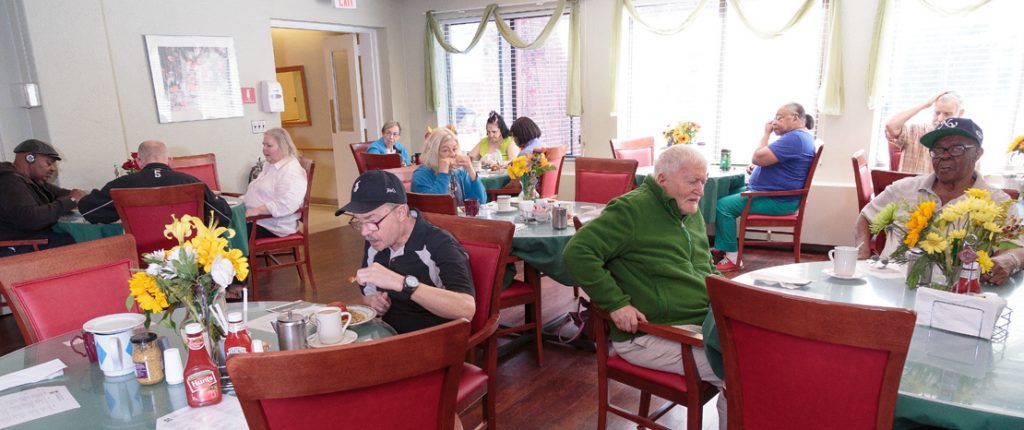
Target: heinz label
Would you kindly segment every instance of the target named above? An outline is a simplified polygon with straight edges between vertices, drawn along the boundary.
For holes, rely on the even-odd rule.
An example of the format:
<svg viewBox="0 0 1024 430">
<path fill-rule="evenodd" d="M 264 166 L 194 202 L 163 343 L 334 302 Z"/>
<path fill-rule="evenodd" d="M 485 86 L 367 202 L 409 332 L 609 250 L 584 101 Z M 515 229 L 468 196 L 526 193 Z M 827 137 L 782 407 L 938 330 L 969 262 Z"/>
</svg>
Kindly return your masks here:
<svg viewBox="0 0 1024 430">
<path fill-rule="evenodd" d="M 205 402 L 215 399 L 219 394 L 219 381 L 213 371 L 209 370 L 202 370 L 188 376 L 186 382 L 190 395 L 199 402 Z"/>
</svg>

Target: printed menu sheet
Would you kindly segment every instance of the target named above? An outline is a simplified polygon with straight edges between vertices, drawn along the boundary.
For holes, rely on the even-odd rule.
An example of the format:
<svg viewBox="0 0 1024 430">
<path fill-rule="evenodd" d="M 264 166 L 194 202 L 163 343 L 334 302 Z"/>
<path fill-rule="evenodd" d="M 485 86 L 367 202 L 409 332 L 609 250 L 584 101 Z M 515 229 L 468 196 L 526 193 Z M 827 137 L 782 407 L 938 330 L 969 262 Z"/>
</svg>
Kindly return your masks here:
<svg viewBox="0 0 1024 430">
<path fill-rule="evenodd" d="M 246 420 L 237 397 L 229 395 L 224 395 L 221 402 L 215 405 L 198 408 L 185 407 L 157 419 L 157 430 L 206 429 L 231 430 L 233 429 L 248 430 Z"/>
<path fill-rule="evenodd" d="M 37 419 L 74 409 L 79 408 L 80 404 L 76 401 L 65 386 L 50 386 L 33 388 L 0 397 L 0 428 L 6 428 Z"/>
</svg>

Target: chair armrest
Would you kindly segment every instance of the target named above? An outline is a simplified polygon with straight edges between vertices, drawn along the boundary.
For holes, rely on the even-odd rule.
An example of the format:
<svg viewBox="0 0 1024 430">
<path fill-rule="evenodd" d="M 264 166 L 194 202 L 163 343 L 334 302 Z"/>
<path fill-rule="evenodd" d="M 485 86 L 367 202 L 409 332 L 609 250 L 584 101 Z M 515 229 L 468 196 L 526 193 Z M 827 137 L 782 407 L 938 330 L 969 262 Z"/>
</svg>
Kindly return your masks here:
<svg viewBox="0 0 1024 430">
<path fill-rule="evenodd" d="M 225 192 L 221 192 L 220 195 L 223 196 L 228 196 L 233 197 L 240 198 L 245 194 L 237 193 Z"/>
<path fill-rule="evenodd" d="M 741 196 L 748 197 L 765 197 L 788 196 L 804 195 L 808 190 L 804 189 L 798 189 L 796 190 L 774 191 L 747 191 L 740 193 Z"/>
<path fill-rule="evenodd" d="M 487 321 L 481 330 L 470 337 L 467 343 L 467 350 L 477 346 L 485 341 L 498 330 L 498 315 L 495 315 L 487 320 Z"/>
<path fill-rule="evenodd" d="M 704 344 L 702 334 L 688 330 L 682 329 L 676 327 L 649 323 L 638 323 L 638 331 L 666 339 L 693 347 L 703 348 Z"/>
<path fill-rule="evenodd" d="M 246 218 L 246 222 L 250 223 L 258 220 L 270 218 L 273 218 L 273 216 L 269 214 L 260 214 L 262 215 L 248 216 Z"/>
</svg>

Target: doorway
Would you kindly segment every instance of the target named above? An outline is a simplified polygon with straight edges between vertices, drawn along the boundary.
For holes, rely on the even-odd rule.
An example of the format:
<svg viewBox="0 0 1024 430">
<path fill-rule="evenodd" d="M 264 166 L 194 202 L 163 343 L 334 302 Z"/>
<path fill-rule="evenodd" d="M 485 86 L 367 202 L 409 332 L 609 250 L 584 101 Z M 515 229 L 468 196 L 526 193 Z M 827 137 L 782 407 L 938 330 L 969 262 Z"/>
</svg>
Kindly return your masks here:
<svg viewBox="0 0 1024 430">
<path fill-rule="evenodd" d="M 375 30 L 341 25 L 271 20 L 275 65 L 278 70 L 294 70 L 300 66 L 304 76 L 305 95 L 288 96 L 306 102 L 307 120 L 282 122 L 291 135 L 302 156 L 315 160 L 317 165 L 311 193 L 311 203 L 336 207 L 348 203 L 350 186 L 359 175 L 348 144 L 375 139 L 382 122 L 381 93 L 378 54 Z M 302 85 L 296 84 L 287 86 L 301 91 Z M 290 113 L 282 113 L 282 118 L 293 118 Z M 313 218 L 311 228 L 318 224 L 318 220 Z M 302 104 L 285 102 L 291 106 Z"/>
</svg>

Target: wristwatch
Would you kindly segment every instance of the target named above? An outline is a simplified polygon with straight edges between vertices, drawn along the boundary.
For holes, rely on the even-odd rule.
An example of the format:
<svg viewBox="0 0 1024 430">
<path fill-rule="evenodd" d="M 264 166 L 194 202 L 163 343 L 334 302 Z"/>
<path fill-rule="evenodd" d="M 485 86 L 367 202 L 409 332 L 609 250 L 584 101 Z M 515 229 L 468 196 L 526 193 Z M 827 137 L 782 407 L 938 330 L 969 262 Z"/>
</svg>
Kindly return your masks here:
<svg viewBox="0 0 1024 430">
<path fill-rule="evenodd" d="M 417 277 L 409 275 L 405 277 L 403 288 L 402 292 L 410 296 L 417 290 L 420 284 Z"/>
</svg>

